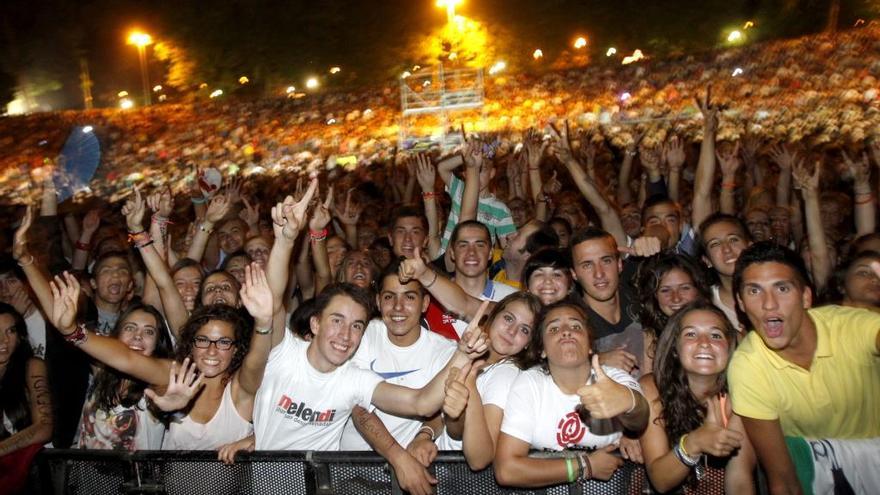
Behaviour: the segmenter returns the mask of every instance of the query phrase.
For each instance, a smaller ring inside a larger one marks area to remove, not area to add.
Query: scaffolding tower
[[[401,105],[402,113],[399,138],[401,149],[424,147],[439,143],[443,147],[453,146],[461,142],[462,138],[459,132],[449,133],[450,113],[468,110],[482,110],[484,103],[483,69],[445,69],[441,63],[436,67],[422,69],[406,77],[401,79]],[[426,127],[432,128],[430,135],[425,135],[425,125],[415,126],[418,120],[424,121],[425,117],[433,117],[438,123]]]

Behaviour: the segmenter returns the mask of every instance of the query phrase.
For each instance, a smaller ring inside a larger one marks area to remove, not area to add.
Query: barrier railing
[[[320,495],[343,494],[402,494],[395,475],[383,458],[372,452],[258,452],[240,454],[234,465],[221,464],[212,451],[141,451],[133,453],[106,451],[66,450],[45,450],[37,459],[41,492],[45,494],[161,494],[212,495],[235,494],[299,494]],[[497,485],[491,468],[478,472],[471,472],[460,452],[441,452],[430,469],[438,481],[436,494],[545,494],[549,495],[586,494],[632,494],[649,493],[643,467],[628,461],[609,481],[592,480],[585,483],[564,484],[542,489],[507,489]]]

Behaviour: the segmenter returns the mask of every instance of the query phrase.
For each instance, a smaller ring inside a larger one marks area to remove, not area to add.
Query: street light
[[[132,31],[129,35],[127,40],[128,44],[136,46],[138,50],[145,105],[151,105],[151,97],[145,49],[149,45],[153,43],[152,37],[148,34],[138,31]]]
[[[455,19],[455,7],[463,2],[463,0],[437,0],[436,5],[438,7],[445,7],[447,11],[447,21],[450,25],[454,23]]]

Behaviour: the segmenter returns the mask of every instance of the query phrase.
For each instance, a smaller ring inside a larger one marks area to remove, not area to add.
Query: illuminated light
[[[246,76],[241,76],[238,80],[238,82],[242,85],[246,84],[250,82],[248,77]]]
[[[748,21],[744,24],[743,29],[746,30],[751,28],[755,25],[753,21]]]
[[[587,46],[587,40],[583,37],[579,37],[575,40],[574,44],[574,48],[577,49],[581,49]]]
[[[288,94],[294,93],[296,90],[297,89],[293,86],[288,86],[285,91]]]
[[[210,93],[209,97],[213,99],[223,95],[223,91],[221,89],[217,89]]]
[[[742,68],[736,67],[732,73],[732,77],[736,77],[739,75],[743,74],[743,72],[744,72]]]
[[[422,86],[425,87],[429,86],[431,85],[431,81],[427,81],[427,80],[423,82]]]
[[[451,52],[448,57],[449,60],[456,60],[457,58],[458,57],[456,52]]]
[[[610,47],[606,52],[606,56],[609,57],[617,53],[617,51],[615,47]]]
[[[455,11],[456,6],[461,4],[464,0],[437,0],[435,5],[441,8],[445,8],[447,11],[447,20],[449,24],[453,23],[456,16]]]
[[[129,96],[129,93],[126,91],[125,90],[118,92],[117,95],[119,98],[123,98]]]
[[[624,92],[619,97],[621,101],[626,101],[630,99],[631,98],[631,94],[628,92]]]
[[[127,41],[128,44],[135,45],[139,47],[143,47],[152,44],[153,41],[151,36],[149,34],[138,31],[134,31],[129,34]]]
[[[120,102],[120,108],[126,110],[124,109],[129,109],[133,107],[134,106],[134,102],[130,99],[126,98],[123,98]]]
[[[739,42],[743,40],[743,35],[741,31],[737,30],[732,30],[727,37],[727,42],[731,43],[735,43]]]
[[[623,59],[622,64],[625,65],[644,59],[645,57],[641,50],[636,49],[631,56],[628,56]]]
[[[411,76],[411,73],[408,71],[404,71],[401,76],[402,79],[405,79]]]
[[[337,66],[333,66],[335,67],[331,67],[329,71],[330,74],[336,74],[340,72],[341,70],[341,68]]]
[[[314,89],[318,87],[319,85],[317,78],[313,77],[306,80],[306,87],[309,89]]]
[[[498,73],[506,69],[506,63],[503,61],[498,61],[490,67],[489,72],[490,76]]]
[[[93,131],[93,127],[89,125],[88,125],[84,127],[83,126],[82,132],[86,134],[89,133],[90,133]]]
[[[203,82],[199,85],[199,89],[206,89],[208,86],[208,84]]]
[[[161,102],[166,101],[167,97],[168,96],[164,94],[160,94],[162,95],[159,95],[158,100]]]
[[[366,115],[372,114],[374,112],[369,108],[368,108],[364,110],[363,114]]]
[[[155,92],[159,92],[163,89],[161,85],[157,85],[153,87],[153,91]]]
[[[421,69],[421,66],[419,65],[414,65],[412,69],[413,72],[417,71]]]
[[[332,125],[336,123],[337,122],[335,118],[332,118],[327,121],[327,125]]]
[[[866,21],[865,20],[860,18],[855,22],[854,27],[859,27],[860,25],[864,25]]]
[[[535,60],[538,60],[544,56],[543,51],[540,49],[536,49],[533,53],[532,55]]]

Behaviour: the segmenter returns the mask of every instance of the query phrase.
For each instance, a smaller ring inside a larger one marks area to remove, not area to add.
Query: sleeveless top
[[[224,389],[220,405],[212,418],[205,424],[195,422],[189,415],[173,420],[170,424],[168,432],[165,436],[162,446],[162,450],[215,450],[224,445],[245,438],[253,433],[253,425],[239,415],[231,395],[231,379]]]

